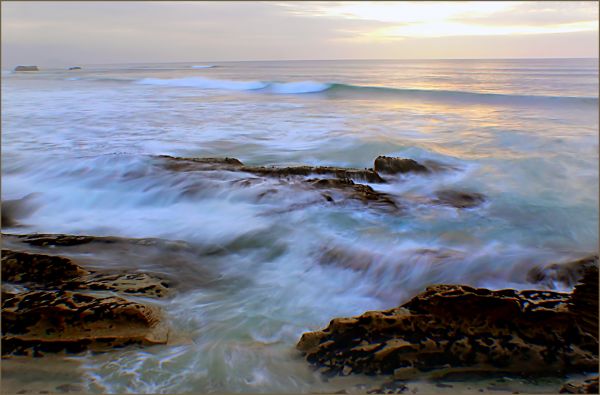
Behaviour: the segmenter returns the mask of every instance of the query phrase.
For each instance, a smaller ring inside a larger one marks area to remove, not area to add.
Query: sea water
[[[494,288],[531,288],[526,272],[535,265],[575,258],[598,250],[598,59],[525,59],[521,60],[330,61],[212,62],[110,65],[84,65],[82,70],[44,68],[34,73],[2,72],[2,200],[18,199],[29,195],[37,207],[19,228],[3,228],[8,233],[58,233],[182,240],[198,247],[225,246],[226,253],[211,257],[199,256],[194,265],[208,266],[220,276],[221,287],[204,287],[200,277],[185,276],[186,290],[160,303],[179,343],[142,349],[128,348],[104,354],[53,358],[54,364],[69,366],[88,391],[111,393],[250,392],[305,392],[345,388],[367,378],[348,377],[326,382],[305,363],[294,347],[303,332],[323,328],[334,318],[398,306],[433,283],[453,283]],[[337,205],[313,202],[313,196],[284,188],[269,178],[249,187],[238,186],[233,173],[206,180],[201,173],[170,174],[150,165],[157,154],[187,157],[234,157],[249,165],[314,165],[370,168],[378,154],[433,161],[449,166],[448,171],[394,177],[388,184],[369,184],[376,190],[391,194],[404,206],[401,213],[382,212],[357,203]],[[461,209],[426,203],[441,189],[467,190],[484,194],[487,202],[477,208]],[[365,265],[323,264],[322,255],[328,248],[361,258]],[[32,381],[25,368],[11,371],[11,380]],[[275,197],[263,198],[265,190],[278,190]],[[178,275],[165,261],[164,273]],[[554,284],[550,289],[569,291],[562,284]]]

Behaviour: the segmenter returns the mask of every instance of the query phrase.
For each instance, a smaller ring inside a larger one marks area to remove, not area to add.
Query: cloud
[[[597,38],[586,38],[587,47],[571,43],[556,48],[557,37],[577,37],[568,32],[589,31],[598,20],[598,14],[589,3],[445,2],[150,2],[83,2],[2,2],[2,62],[8,68],[20,63],[64,65],[104,63],[250,60],[299,59],[315,59],[416,58],[425,56],[419,45],[428,45],[427,57],[445,57],[450,52],[462,57],[478,57],[482,52],[478,50],[470,54],[459,48],[445,48],[444,36],[461,36],[461,48],[479,47],[487,37],[493,42],[519,42],[519,47],[536,46],[535,53],[556,54],[562,50],[563,56],[597,56]],[[492,40],[491,37],[513,36],[519,34],[520,40]],[[531,38],[537,35],[548,36],[547,41]],[[507,52],[502,52],[502,56],[512,56]]]

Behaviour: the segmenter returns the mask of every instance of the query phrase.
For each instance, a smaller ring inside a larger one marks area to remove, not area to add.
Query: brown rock
[[[321,175],[330,175],[339,178],[351,178],[376,183],[386,183],[373,169],[351,169],[332,167],[297,166],[289,167],[278,167],[246,166],[240,161],[234,158],[189,158],[173,157],[164,155],[159,157],[164,161],[163,166],[169,170],[176,171],[196,171],[219,170],[245,172],[268,177],[283,177],[298,176]]]
[[[32,289],[42,289],[49,290],[53,289],[70,290],[104,290],[150,297],[162,297],[168,294],[169,285],[165,280],[143,273],[103,273],[85,270],[66,257],[41,254],[35,254],[6,250],[2,250],[2,281],[18,284],[25,284]]]
[[[102,350],[132,344],[166,344],[168,331],[161,321],[160,309],[116,297],[104,297],[67,291],[31,291],[2,299],[2,354],[27,355],[41,356],[45,352],[56,352],[64,350],[68,352],[80,352],[86,350]]]
[[[586,380],[582,383],[567,383],[561,387],[559,393],[578,394],[599,394],[599,380],[598,376],[597,376],[590,379]]]
[[[425,173],[430,171],[426,167],[416,161],[412,159],[401,158],[393,157],[379,156],[375,159],[374,166],[374,170],[377,172],[391,174],[415,172],[420,173]]]
[[[88,272],[84,270],[74,263],[69,259],[58,256],[45,255],[41,254],[33,254],[8,250],[2,250],[2,258],[1,262],[2,270],[2,280],[15,283],[37,283],[45,285],[55,285],[88,274]]]
[[[305,181],[314,187],[321,189],[330,189],[339,190],[345,193],[347,198],[358,200],[365,204],[370,204],[396,210],[399,208],[395,201],[387,194],[375,191],[374,189],[367,185],[354,183],[351,179],[346,178],[336,179],[309,179]],[[330,199],[325,198],[328,201],[333,198],[329,197]]]
[[[317,366],[326,366],[329,370],[338,374],[348,367],[352,373],[379,374],[393,374],[396,379],[402,380],[425,375],[437,378],[453,374],[517,373],[540,374],[561,374],[567,372],[594,371],[598,364],[598,340],[585,332],[573,318],[573,313],[568,309],[569,294],[544,291],[491,290],[451,285],[437,285],[429,288],[400,307],[385,311],[371,311],[357,317],[334,319],[325,330],[304,334],[296,347],[306,355],[308,362]],[[595,349],[589,347],[595,343]]]
[[[485,201],[484,195],[478,193],[462,191],[447,190],[444,190],[436,192],[436,198],[434,201],[434,203],[450,206],[458,208],[470,208],[475,207],[479,205]]]
[[[596,265],[586,267],[580,282],[576,285],[568,308],[573,312],[576,320],[580,327],[587,333],[591,335],[595,338],[595,342],[590,342],[586,348],[597,353],[598,349],[599,325],[599,284],[598,282],[599,272],[596,259]]]

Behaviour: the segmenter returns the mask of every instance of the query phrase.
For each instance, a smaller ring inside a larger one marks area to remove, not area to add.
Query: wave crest
[[[138,81],[139,84],[160,86],[181,87],[193,87],[205,89],[241,90],[253,90],[265,88],[269,84],[259,81],[245,81],[223,80],[210,79],[201,77],[188,77],[186,78],[169,79],[149,78],[145,78]]]

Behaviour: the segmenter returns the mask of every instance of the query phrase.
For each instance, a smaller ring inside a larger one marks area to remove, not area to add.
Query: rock
[[[184,171],[229,170],[235,170],[244,165],[239,159],[231,158],[190,158],[174,157],[166,155],[161,155],[156,158],[161,159],[163,165],[167,170],[176,171]]]
[[[374,166],[374,170],[377,172],[391,174],[415,172],[420,173],[426,173],[430,171],[426,167],[412,159],[401,158],[393,157],[379,156],[375,159]]]
[[[321,189],[330,189],[339,190],[345,193],[348,198],[360,201],[365,204],[371,204],[390,209],[398,210],[399,208],[395,201],[387,194],[375,191],[374,189],[367,185],[354,183],[350,178],[336,179],[308,179],[305,181],[312,186]],[[326,201],[335,200],[330,195],[329,198],[325,197]]]
[[[19,237],[27,244],[38,246],[71,246],[90,243],[94,240],[100,240],[106,242],[110,242],[113,240],[106,240],[103,238],[88,236],[53,234],[34,234],[30,235],[20,235]]]
[[[62,257],[13,251],[9,250],[3,249],[1,263],[2,269],[2,281],[6,281],[16,283],[37,283],[45,286],[56,285],[72,280],[80,276],[88,274],[88,272],[84,270],[70,260]]]
[[[79,392],[77,393],[85,392],[83,387],[82,385],[67,383],[65,384],[59,385],[55,387],[56,390],[60,392]]]
[[[196,171],[219,170],[245,172],[263,176],[272,177],[306,176],[313,175],[329,175],[344,179],[356,179],[374,183],[385,183],[386,181],[377,174],[377,172],[371,169],[351,169],[332,167],[297,166],[289,167],[273,167],[247,166],[237,159],[233,158],[185,158],[163,155],[158,157],[165,161],[164,167],[173,171]]]
[[[79,70],[83,69],[79,66],[72,66],[74,67],[69,67],[68,71],[69,70]]]
[[[165,280],[143,273],[102,273],[85,270],[66,257],[41,254],[35,254],[6,250],[2,250],[2,280],[10,283],[25,284],[32,289],[57,290],[104,290],[150,297],[162,297],[168,294],[169,285]]]
[[[597,376],[590,379],[586,380],[582,383],[567,383],[561,387],[559,393],[578,394],[599,394],[599,380],[598,376]]]
[[[35,194],[30,194],[20,199],[8,200],[3,201],[1,207],[1,227],[12,227],[20,225],[18,220],[26,217],[36,210],[36,206],[33,201]]]
[[[479,374],[508,373],[545,375],[598,370],[598,341],[579,326],[568,306],[570,294],[542,291],[489,290],[453,285],[437,285],[429,288],[398,308],[385,311],[371,311],[354,318],[336,318],[323,330],[304,334],[296,347],[305,355],[308,362],[319,367],[324,366],[338,375],[347,365],[353,373],[376,374],[393,374],[398,381],[428,375],[432,378],[439,378],[454,374]]]
[[[541,284],[547,287],[553,287],[555,283],[560,283],[564,286],[569,287],[573,287],[576,283],[583,275],[587,268],[594,266],[598,267],[598,255],[593,255],[572,261],[559,263],[552,263],[542,266],[532,268],[527,274],[527,281],[536,284]]]
[[[380,387],[371,389],[366,392],[368,394],[399,394],[404,393],[409,389],[404,383],[397,381],[384,382]]]
[[[479,205],[485,201],[484,195],[478,193],[462,191],[447,190],[444,190],[436,192],[436,198],[434,201],[434,203],[450,206],[458,208],[470,208],[475,207]]]
[[[38,66],[24,66],[20,65],[16,67],[15,67],[14,71],[18,72],[35,71],[39,71],[39,70]]]
[[[2,298],[2,355],[26,355],[41,356],[46,352],[55,352],[64,351],[74,353],[90,350],[100,351],[131,344],[164,344],[167,340],[168,330],[161,322],[160,310],[156,307],[145,305],[118,297],[100,297],[95,295],[65,291],[32,291]]]
[[[583,275],[579,283],[575,286],[572,297],[570,301],[569,308],[573,313],[578,324],[584,331],[595,338],[595,342],[590,342],[586,349],[597,352],[598,348],[599,324],[599,287],[598,280],[599,274],[597,257],[596,256],[595,265],[586,267],[584,270]]]

